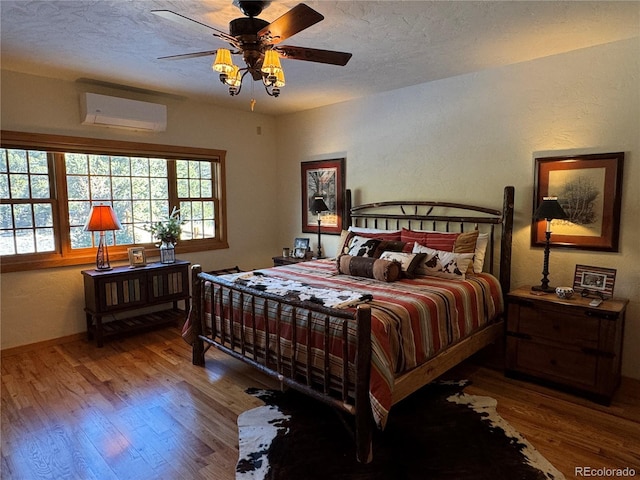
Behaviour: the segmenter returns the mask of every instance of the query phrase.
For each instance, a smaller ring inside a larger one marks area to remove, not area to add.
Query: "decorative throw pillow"
[[[365,257],[356,257],[347,255],[343,255],[338,259],[337,264],[339,273],[349,275],[375,279],[380,281],[389,282],[393,282],[400,278],[401,272],[401,267],[399,263],[380,259]]]
[[[339,242],[336,256],[339,256],[348,252],[349,243],[353,237],[357,236],[369,238],[375,238],[379,240],[390,241],[400,241],[400,230],[387,230],[359,227],[351,227],[347,230],[342,230]]]
[[[349,240],[353,234],[350,232],[346,230],[342,230],[338,245],[336,258],[337,257],[338,257],[343,254],[344,254]]]
[[[473,230],[473,231],[460,234],[456,239],[454,246],[454,253],[475,253],[477,240],[479,234],[478,230]],[[474,274],[474,266],[473,262],[471,262],[466,273],[469,274]]]
[[[382,241],[380,239],[364,237],[364,236],[355,235],[348,239],[346,247],[343,253],[347,255],[353,256],[374,257],[377,248]]]
[[[380,259],[398,262],[401,266],[403,275],[408,278],[413,278],[414,272],[423,259],[424,255],[419,252],[414,253],[400,252],[386,251],[381,254]]]
[[[456,253],[433,249],[419,244],[415,244],[413,251],[426,254],[426,255],[417,267],[415,271],[416,275],[425,275],[464,280],[469,267],[473,261],[473,253]]]
[[[401,234],[401,240],[405,242],[412,242],[440,250],[449,251],[453,251],[457,237],[461,234],[457,233],[441,232],[429,231],[416,231],[403,228]]]
[[[458,253],[474,253],[479,233],[478,229],[472,231],[459,234],[455,240],[453,252]]]
[[[411,253],[413,245],[405,242],[397,241],[392,241],[382,240],[378,246],[375,253],[374,252],[374,257],[378,258],[386,251]]]

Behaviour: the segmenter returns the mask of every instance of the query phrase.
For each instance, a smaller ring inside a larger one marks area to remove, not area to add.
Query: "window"
[[[105,232],[111,260],[126,259],[128,246],[137,245],[155,249],[155,242],[147,228],[151,223],[166,219],[173,208],[178,208],[185,223],[177,250],[183,252],[227,248],[224,203],[224,151],[56,136],[2,132],[2,145],[0,149],[0,253],[3,272],[93,262],[99,233],[85,232],[83,227],[93,204],[111,204],[122,225],[121,231]]]

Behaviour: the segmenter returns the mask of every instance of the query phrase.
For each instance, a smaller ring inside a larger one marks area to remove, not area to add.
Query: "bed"
[[[219,275],[203,272],[199,265],[192,266],[193,309],[185,326],[195,365],[204,365],[206,349],[212,346],[278,379],[282,386],[293,388],[352,415],[357,459],[366,463],[372,460],[371,440],[375,427],[383,428],[390,409],[396,403],[503,336],[504,296],[509,290],[514,187],[504,187],[502,209],[448,202],[426,201],[391,201],[352,206],[350,192],[346,196],[349,230],[343,232],[337,259],[323,259],[253,271]]]

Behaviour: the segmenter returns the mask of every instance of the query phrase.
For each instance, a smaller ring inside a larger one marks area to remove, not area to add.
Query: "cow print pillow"
[[[432,249],[428,247],[415,243],[413,250],[414,253],[424,253],[426,255],[415,270],[415,275],[428,275],[454,279],[459,279],[464,280],[470,264],[473,262],[474,253],[456,253]]]
[[[353,236],[348,241],[348,243],[344,253],[351,256],[374,257],[381,240],[373,238],[358,236]]]

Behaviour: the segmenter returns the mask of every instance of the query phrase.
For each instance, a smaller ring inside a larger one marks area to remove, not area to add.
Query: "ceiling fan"
[[[229,87],[229,94],[234,95],[239,94],[244,76],[248,73],[255,81],[262,80],[268,94],[277,97],[285,83],[284,74],[278,58],[292,59],[345,66],[353,54],[349,53],[280,44],[286,39],[325,19],[321,14],[301,2],[271,23],[256,17],[272,2],[270,0],[260,1],[234,0],[234,4],[247,16],[231,20],[228,33],[169,10],[153,10],[152,13],[166,19],[192,28],[196,27],[230,44],[233,50],[223,49],[160,57],[164,60],[174,60],[217,55],[212,68],[219,72],[221,82]],[[246,67],[240,68],[233,64],[231,54],[242,55]]]

